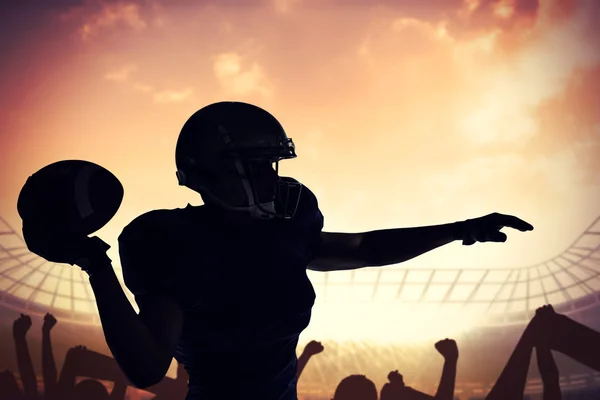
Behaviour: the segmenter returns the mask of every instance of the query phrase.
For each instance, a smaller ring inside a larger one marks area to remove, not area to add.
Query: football
[[[88,235],[98,230],[111,220],[118,210],[122,201],[124,192],[123,186],[116,176],[106,169],[92,162],[80,160],[64,160],[50,164],[36,172],[28,178],[19,195],[17,206],[18,212],[25,225],[48,232],[63,232],[73,236]]]

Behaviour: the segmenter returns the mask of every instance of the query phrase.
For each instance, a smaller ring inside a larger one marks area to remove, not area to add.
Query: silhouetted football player
[[[102,249],[86,255],[85,267],[95,294],[107,342],[115,358],[133,384],[142,388],[155,384],[164,377],[173,356],[186,367],[189,374],[189,399],[296,399],[297,369],[296,347],[299,335],[309,324],[315,293],[306,273],[307,268],[318,271],[344,270],[400,263],[455,240],[471,245],[477,241],[506,241],[506,235],[498,230],[507,225],[525,232],[534,228],[516,217],[494,213],[481,218],[435,226],[383,230],[361,233],[322,233],[323,217],[314,194],[295,179],[278,176],[278,161],[296,157],[294,144],[274,117],[261,108],[241,102],[220,102],[205,107],[193,114],[183,127],[176,146],[177,177],[180,184],[200,193],[204,202],[202,206],[150,211],[134,219],[119,236],[119,248],[125,283],[135,296],[140,311],[139,316],[128,302]]]

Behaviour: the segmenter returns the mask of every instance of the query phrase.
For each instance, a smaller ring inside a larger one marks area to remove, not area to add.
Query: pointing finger
[[[509,215],[500,214],[501,217],[499,221],[501,225],[512,228],[517,229],[521,231],[530,231],[534,229],[532,225],[521,219],[515,216]]]

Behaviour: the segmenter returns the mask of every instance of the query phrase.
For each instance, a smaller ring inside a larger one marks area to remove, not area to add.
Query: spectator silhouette
[[[83,346],[76,346],[68,351],[61,374],[60,381],[57,381],[57,374],[50,336],[50,332],[57,322],[52,314],[47,313],[44,318],[44,323],[42,329],[42,356],[43,374],[46,400],[62,400],[66,399],[77,400],[99,400],[103,399],[120,400],[124,399],[129,382],[113,358],[90,350]],[[184,399],[187,388],[187,374],[181,363],[178,368],[177,379],[165,378],[158,384],[146,390],[157,395],[153,400]],[[110,394],[104,385],[95,379],[86,379],[75,384],[77,376],[83,376],[116,382]]]
[[[38,400],[39,396],[37,388],[37,381],[30,355],[26,339],[26,335],[32,324],[31,318],[26,315],[22,314],[13,322],[13,336],[14,338],[19,372],[23,386],[24,398],[26,400]]]
[[[46,313],[42,329],[42,359],[44,390],[44,396],[46,400],[84,399],[88,400],[103,399],[123,400],[125,395],[126,385],[126,379],[114,379],[116,383],[110,397],[105,387],[99,382],[88,379],[75,385],[76,378],[85,363],[94,362],[98,360],[87,360],[85,355],[98,354],[90,351],[81,346],[69,350],[67,354],[61,375],[60,381],[57,382],[57,373],[50,336],[50,332],[56,324],[56,320],[52,314]],[[37,389],[37,381],[26,340],[26,335],[32,324],[31,317],[22,314],[13,324],[13,333],[16,349],[18,366],[23,386],[23,392],[19,389],[16,379],[13,374],[8,371],[2,373],[0,383],[0,393],[4,398],[15,398],[27,400],[41,399]],[[125,377],[122,373],[113,374],[118,378]],[[118,366],[113,359],[114,369],[118,370]]]
[[[557,399],[561,398],[559,382],[559,374],[551,354],[549,350],[556,350],[596,370],[600,370],[600,333],[593,330],[561,314],[557,314],[550,304],[537,309],[535,315],[527,326],[496,383],[486,398],[487,400],[504,399],[522,399],[527,377],[531,356],[534,346],[538,355],[538,362],[544,386],[544,400]]]
[[[538,337],[538,344],[549,349],[558,351],[583,364],[597,371],[600,371],[600,333],[561,314],[556,313],[550,304],[538,309],[534,318],[539,320]]]
[[[0,373],[0,400],[24,400],[25,396],[21,390],[13,373],[8,370],[6,370]]]
[[[59,399],[78,400],[124,400],[127,386],[127,382],[117,365],[114,359],[99,353],[89,350],[83,346],[77,346],[68,350],[57,386]],[[96,380],[96,379],[107,380],[116,382],[109,396],[108,391],[104,385]],[[83,376],[90,377],[95,379],[85,379],[76,384],[76,380],[77,376]]]
[[[397,370],[393,371],[388,374],[388,382],[383,386],[380,396],[380,400],[453,400],[454,393],[458,355],[458,348],[455,341],[451,339],[445,339],[437,342],[435,345],[436,350],[443,356],[445,360],[439,385],[435,396],[431,396],[414,389],[404,384],[403,377]]]
[[[42,364],[45,400],[60,400],[60,399],[57,393],[57,371],[53,354],[51,341],[50,332],[57,322],[53,315],[49,313],[47,313],[44,318],[42,329]]]
[[[332,400],[377,400],[378,396],[375,384],[364,375],[351,375],[341,380],[336,389]]]
[[[543,345],[538,345],[536,348],[537,363],[543,384],[543,400],[562,400],[562,396],[559,382],[560,380],[559,372],[550,349],[549,349]]]
[[[324,348],[321,343],[313,340],[306,345],[301,355],[298,359],[297,376],[298,379],[311,357],[322,352]]]

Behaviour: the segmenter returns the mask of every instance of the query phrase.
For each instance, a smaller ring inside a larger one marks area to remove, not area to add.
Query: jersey
[[[158,293],[166,294],[175,299],[183,311],[183,329],[175,350],[175,358],[185,366],[190,378],[188,399],[296,399],[296,347],[299,335],[309,324],[315,293],[306,273],[306,268],[318,250],[323,221],[316,197],[307,187],[303,187],[296,215],[291,219],[274,219],[258,221],[248,226],[225,224],[219,208],[207,205],[166,210],[154,210],[140,216],[126,226],[119,237],[119,250],[125,284],[134,295]]]

